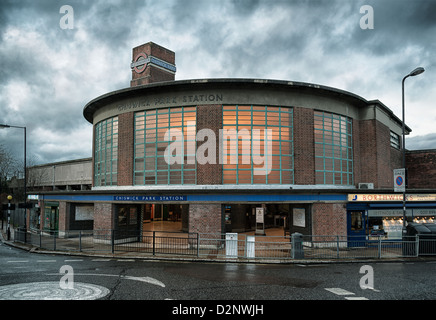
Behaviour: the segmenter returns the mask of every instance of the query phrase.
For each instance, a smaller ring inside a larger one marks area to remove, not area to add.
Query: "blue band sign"
[[[186,196],[174,195],[170,196],[114,196],[113,199],[115,201],[143,201],[148,202],[148,201],[152,202],[157,201],[187,201]]]

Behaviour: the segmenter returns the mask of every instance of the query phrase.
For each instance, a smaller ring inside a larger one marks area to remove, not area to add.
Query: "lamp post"
[[[26,160],[26,149],[27,151],[26,144],[26,139],[27,141],[26,135],[27,137],[26,131],[26,127],[9,125],[4,124],[0,124],[0,129],[7,128],[17,128],[24,129],[24,204],[26,204],[27,200],[27,179]],[[27,231],[27,221],[26,212],[27,208],[25,208],[24,221],[24,227]]]
[[[405,154],[406,156],[405,143],[405,103],[404,86],[405,80],[409,77],[418,75],[424,72],[426,70],[420,66],[412,71],[402,79],[402,162],[404,170],[405,175],[406,173],[406,160]],[[403,235],[405,234],[406,230],[406,182],[405,185],[403,192]]]
[[[11,234],[10,231],[10,220],[11,208],[11,204],[12,196],[10,195],[7,196],[8,202],[8,208],[7,225],[7,239],[9,242]]]

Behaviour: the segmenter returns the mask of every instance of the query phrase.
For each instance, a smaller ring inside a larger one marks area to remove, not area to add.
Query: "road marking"
[[[107,274],[79,273],[75,273],[74,276],[91,276],[96,277],[94,276],[112,277],[116,277],[128,280],[143,282],[151,284],[165,288],[165,284],[162,282],[154,278],[150,277],[137,277],[133,276],[117,275]],[[65,275],[62,273],[50,273],[46,275]]]
[[[85,260],[82,259],[68,259],[64,260],[64,262],[80,262]]]
[[[326,290],[340,296],[345,296],[343,297],[347,300],[370,300],[364,297],[359,297],[353,296],[356,294],[354,293],[341,288],[325,288],[325,290]]]
[[[111,261],[111,259],[93,259],[90,261],[99,262],[104,262]]]
[[[136,260],[132,259],[119,259],[116,261],[121,262],[133,262]]]
[[[346,300],[370,300],[364,297],[345,297]]]
[[[355,294],[346,290],[339,288],[325,288],[325,290],[329,291],[337,295],[355,295]]]
[[[14,260],[12,261],[7,261],[7,263],[26,263],[30,261],[27,260],[15,260],[17,261]]]
[[[49,263],[58,262],[55,260],[38,260],[35,262],[42,263]]]

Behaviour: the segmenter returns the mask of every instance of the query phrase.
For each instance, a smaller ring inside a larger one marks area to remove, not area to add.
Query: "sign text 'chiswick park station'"
[[[36,204],[29,212],[27,225],[46,230],[66,231],[75,228],[85,228],[136,231],[160,228],[187,232],[216,233],[253,231],[261,213],[265,231],[278,229],[310,235],[369,235],[375,230],[384,230],[386,239],[394,237],[392,226],[402,224],[403,193],[394,192],[394,170],[402,167],[402,121],[379,100],[367,100],[350,92],[314,84],[289,81],[238,78],[220,79],[175,80],[175,53],[154,43],[150,42],[133,48],[130,86],[98,97],[84,106],[83,117],[93,125],[93,147],[89,165],[92,182],[91,190],[34,190],[30,201]],[[407,219],[433,219],[436,212],[436,191],[430,187],[434,184],[434,164],[425,163],[426,170],[421,170],[424,159],[436,158],[434,150],[406,151],[407,178]],[[54,217],[58,224],[45,224]],[[412,130],[405,125],[406,134]]]

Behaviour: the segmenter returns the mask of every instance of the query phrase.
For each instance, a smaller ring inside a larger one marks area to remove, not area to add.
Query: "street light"
[[[26,135],[26,127],[9,125],[4,124],[0,124],[0,129],[9,128],[17,128],[24,129],[24,204],[26,204],[27,200],[27,179],[26,160]],[[25,208],[24,221],[24,228],[27,229],[26,223],[27,224],[26,212],[27,208]]]
[[[402,79],[402,152],[402,162],[404,170],[405,175],[406,173],[406,160],[405,153],[406,155],[405,146],[405,105],[404,90],[404,86],[405,80],[409,77],[418,75],[424,72],[426,70],[422,67],[418,67],[412,71]],[[406,182],[405,185],[403,192],[403,235],[405,234],[406,230]]]
[[[7,225],[7,239],[9,242],[11,234],[10,231],[10,223],[11,207],[11,203],[10,203],[13,197],[10,195],[7,196],[8,202],[8,208]]]

